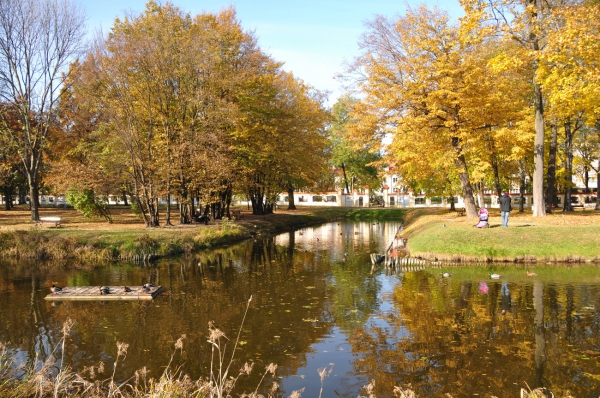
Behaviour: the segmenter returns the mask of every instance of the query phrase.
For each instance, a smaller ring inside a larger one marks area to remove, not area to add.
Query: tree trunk
[[[190,204],[187,197],[187,190],[184,190],[179,196],[179,201],[178,205],[179,213],[179,224],[187,224],[191,222],[191,217],[189,216],[193,214],[193,205],[190,209]]]
[[[544,295],[543,286],[541,282],[535,280],[533,288],[534,321],[535,333],[535,342],[536,344],[534,357],[535,361],[535,376],[532,388],[543,387],[545,383],[543,378],[544,370],[544,366],[546,362],[546,341],[544,317]]]
[[[125,206],[129,206],[128,202],[128,198],[127,193],[125,190],[121,190],[121,198]]]
[[[171,216],[171,208],[170,204],[171,200],[171,194],[169,193],[167,193],[167,198],[166,196],[167,202],[166,213],[165,218],[165,222],[164,226],[172,226],[172,224],[170,220]],[[167,190],[171,189],[170,188],[170,184],[168,184]]]
[[[565,136],[565,156],[566,160],[565,165],[565,180],[566,184],[565,195],[565,202],[563,208],[563,212],[569,211],[573,211],[572,202],[571,200],[572,196],[572,189],[573,185],[572,178],[573,150],[572,142],[573,138],[573,132],[571,128],[571,123],[568,119],[564,124]]]
[[[502,194],[502,189],[500,183],[499,171],[498,166],[498,157],[496,153],[493,153],[491,159],[491,164],[493,169],[494,175],[494,182],[496,190],[498,196],[499,198]]]
[[[482,182],[479,182],[475,184],[475,185],[477,192],[476,197],[477,195],[477,205],[480,209],[485,207],[484,194],[484,187]]]
[[[533,203],[534,207],[533,212],[533,217],[542,217],[546,216],[546,209],[544,197],[544,125],[543,102],[541,86],[536,83],[533,84],[534,92],[535,124],[534,160],[533,193]]]
[[[598,137],[597,151],[598,157],[597,162],[598,160],[598,165],[596,171],[597,188],[596,193],[596,203],[595,210],[600,210],[600,172],[599,174],[600,168],[600,118],[596,119],[595,126]]]
[[[18,204],[23,205],[21,204],[26,204],[26,199],[27,191],[24,183],[22,183],[18,185],[19,195]]]
[[[549,152],[548,164],[547,187],[546,202],[548,206],[547,211],[552,214],[552,208],[556,203],[556,193],[555,189],[556,173],[556,164],[557,144],[558,128],[556,118],[553,118],[551,122],[551,138]]]
[[[343,162],[341,165],[346,188],[346,193],[350,193],[348,181],[345,168],[345,164]]]
[[[291,183],[289,184],[288,185],[288,204],[288,210],[296,210],[295,202],[294,197],[294,189]]]
[[[233,189],[231,185],[227,183],[227,187],[225,193],[224,204],[227,217],[230,217],[230,207],[232,199],[233,193]]]
[[[519,212],[522,213],[524,212],[524,195],[526,188],[526,177],[527,175],[525,167],[526,162],[527,161],[523,160],[519,162],[520,174],[520,195],[519,208]]]
[[[31,218],[34,222],[39,220],[39,191],[37,182],[35,176],[32,176],[28,171],[28,181],[30,190],[30,204]]]
[[[10,196],[9,191],[10,193],[8,185],[5,185],[3,190],[5,198],[5,210],[9,211],[10,209],[11,211],[11,194]]]
[[[473,194],[473,190],[469,180],[468,170],[465,158],[462,153],[462,149],[460,146],[460,139],[457,137],[452,137],[452,144],[457,155],[455,159],[455,164],[459,172],[459,176],[466,213],[467,218],[476,218],[478,217]]]
[[[600,173],[597,172],[596,179],[597,179],[596,196],[596,201],[595,210],[600,210]],[[599,163],[600,161],[600,154],[599,156]]]

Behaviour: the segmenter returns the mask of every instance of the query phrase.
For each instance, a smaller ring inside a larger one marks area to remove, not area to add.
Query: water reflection
[[[17,359],[24,362],[46,357],[59,348],[62,324],[69,318],[76,322],[67,343],[66,361],[76,372],[104,362],[106,374],[95,376],[103,380],[111,375],[119,341],[130,343],[127,359],[118,363],[117,377],[124,381],[145,365],[152,376],[159,377],[174,350],[174,342],[185,333],[183,353],[174,356],[174,364],[195,378],[208,376],[210,368],[210,345],[206,342],[208,321],[213,321],[231,339],[227,348],[232,348],[249,296],[253,297],[240,337],[234,370],[250,360],[258,371],[271,363],[277,363],[282,396],[304,387],[303,396],[318,396],[322,384],[316,370],[334,364],[331,374],[323,381],[323,396],[349,396],[366,395],[362,387],[374,379],[377,396],[389,396],[394,386],[412,385],[420,396],[479,396],[515,397],[526,382],[531,388],[544,386],[560,396],[569,390],[573,396],[598,396],[600,345],[600,280],[597,267],[551,267],[535,269],[539,276],[530,279],[519,266],[501,268],[501,280],[489,280],[489,270],[498,271],[499,267],[453,267],[450,278],[441,278],[439,267],[413,271],[372,268],[368,254],[385,250],[393,241],[399,224],[335,222],[321,227],[309,228],[161,263],[150,267],[124,264],[87,267],[76,264],[29,264],[25,262],[4,262],[0,268],[0,340],[8,343]],[[151,302],[48,302],[43,299],[53,281],[61,285],[138,285],[147,281],[164,286],[167,292]],[[261,376],[258,372],[241,380],[236,393],[254,391]]]

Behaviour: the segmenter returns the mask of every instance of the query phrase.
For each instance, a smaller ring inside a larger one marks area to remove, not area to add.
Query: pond
[[[336,222],[179,258],[164,260],[152,265],[106,264],[95,266],[67,263],[4,262],[0,264],[0,337],[21,364],[48,357],[54,351],[59,359],[63,324],[70,319],[75,322],[65,344],[64,363],[90,380],[105,380],[112,375],[119,341],[129,344],[126,357],[118,360],[115,378],[131,382],[137,370],[145,367],[151,377],[159,377],[169,362],[171,369],[178,369],[196,379],[211,374],[211,346],[208,342],[210,321],[228,337],[222,340],[228,359],[237,340],[232,372],[235,377],[245,361],[254,364],[253,374],[239,378],[233,396],[252,391],[268,392],[274,379],[269,374],[259,386],[264,369],[271,363],[277,364],[278,395],[285,396],[304,387],[303,397],[322,397],[368,395],[364,387],[374,379],[376,396],[391,396],[394,386],[411,387],[420,397],[477,396],[517,397],[521,388],[545,386],[562,397],[567,390],[575,397],[600,396],[600,268],[591,264],[535,265],[537,276],[528,277],[524,265],[425,266],[394,270],[371,266],[370,253],[383,253],[393,241],[400,224],[393,222]],[[44,300],[53,282],[61,286],[140,285],[148,280],[165,288],[165,292],[150,302],[52,302]],[[184,335],[183,350],[175,350],[175,342]],[[501,274],[500,279],[490,279],[490,271]],[[103,363],[105,373],[98,373],[98,364]],[[441,271],[453,274],[445,279]]]

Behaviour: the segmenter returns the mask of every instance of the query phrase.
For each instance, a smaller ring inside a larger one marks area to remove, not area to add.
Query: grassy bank
[[[105,260],[128,259],[147,255],[166,256],[187,253],[212,247],[225,245],[256,236],[271,234],[340,219],[371,220],[400,219],[404,215],[403,211],[394,209],[312,208],[301,208],[295,211],[280,210],[273,214],[262,216],[255,216],[247,209],[243,209],[243,220],[216,220],[208,224],[176,225],[154,228],[146,228],[141,221],[127,208],[118,208],[113,210],[113,223],[110,224],[102,220],[86,220],[73,210],[65,210],[53,208],[45,208],[40,211],[42,216],[61,217],[62,228],[44,226],[40,227],[30,221],[30,214],[26,206],[10,211],[0,211],[0,257],[60,259],[75,258],[86,260]]]
[[[102,220],[85,220],[75,210],[41,209],[42,216],[61,217],[63,228],[37,227],[31,222],[29,210],[25,207],[9,211],[0,211],[0,257],[40,258],[98,260],[130,259],[134,256],[153,254],[167,256],[190,252],[229,244],[256,236],[272,234],[341,219],[356,220],[383,220],[404,219],[406,227],[404,233],[408,238],[408,248],[411,256],[440,261],[466,262],[471,261],[530,262],[536,261],[555,262],[590,261],[600,262],[600,212],[588,210],[565,214],[560,212],[541,218],[532,217],[530,212],[520,213],[512,211],[508,228],[502,228],[498,210],[492,209],[490,213],[490,228],[483,229],[473,228],[477,220],[467,219],[445,209],[416,208],[407,210],[375,208],[341,208],[335,207],[313,208],[305,207],[295,211],[278,210],[273,215],[255,216],[247,209],[242,209],[243,219],[230,221],[217,220],[208,224],[176,225],[149,229],[127,208],[113,210],[113,223],[109,224]]]
[[[490,213],[490,228],[479,229],[472,227],[478,220],[466,219],[446,210],[427,210],[423,209],[409,213],[405,233],[408,239],[411,256],[440,261],[455,261],[546,262],[600,261],[600,212],[588,210],[565,214],[561,212],[552,214],[542,218],[532,216],[530,212],[520,213],[513,211],[509,221],[509,228],[502,228],[499,211],[492,209]]]

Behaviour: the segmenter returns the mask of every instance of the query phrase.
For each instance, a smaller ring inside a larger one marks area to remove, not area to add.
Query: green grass
[[[430,258],[447,259],[461,256],[463,260],[530,261],[571,261],[594,260],[600,259],[600,225],[525,225],[506,228],[498,227],[479,229],[465,223],[452,223],[439,220],[418,227],[409,235],[409,247],[412,255]]]

